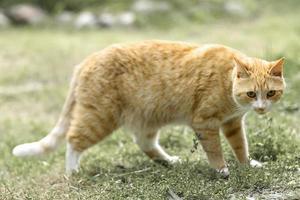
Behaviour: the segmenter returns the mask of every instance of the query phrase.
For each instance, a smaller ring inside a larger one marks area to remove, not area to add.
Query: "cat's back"
[[[108,47],[99,52],[94,54],[84,61],[82,70],[80,76],[78,93],[82,102],[90,103],[95,100],[93,104],[111,105],[111,102],[122,111],[127,120],[134,121],[143,118],[147,119],[149,124],[166,123],[172,121],[180,121],[190,115],[197,100],[195,91],[201,91],[201,99],[203,102],[207,95],[212,96],[214,92],[219,90],[220,77],[223,71],[215,68],[226,66],[221,62],[230,62],[231,49],[221,45],[198,45],[181,42],[163,41],[153,40],[129,44],[119,44]],[[220,95],[215,94],[216,98]]]
[[[121,64],[130,64],[135,66],[133,67],[147,67],[148,65],[152,65],[152,67],[159,66],[162,64],[166,66],[167,63],[171,63],[183,58],[184,57],[189,54],[200,46],[194,44],[183,42],[170,41],[156,40],[148,40],[134,43],[130,43],[120,44],[113,45],[103,50],[103,53],[108,53],[114,58],[114,62],[118,62]]]
[[[230,59],[233,54],[239,54],[239,52],[227,46],[216,44],[207,44],[199,45],[191,43],[174,41],[156,40],[147,40],[139,42],[115,44],[93,54],[86,59],[84,63],[84,71],[93,71],[96,67],[90,65],[97,64],[97,69],[112,71],[118,70],[121,71],[126,69],[129,73],[133,70],[146,70],[146,67],[154,71],[155,67],[158,71],[162,67],[176,66],[181,67],[183,61],[199,63],[206,59],[215,60],[226,59]]]
[[[199,45],[191,43],[185,42],[176,41],[160,40],[147,40],[138,42],[130,43],[125,43],[112,45],[107,48],[118,48],[127,51],[132,51],[139,50],[140,52],[147,53],[156,53],[154,52],[165,53],[172,52],[187,51],[192,50],[199,47]],[[151,50],[150,52],[148,51]]]
[[[169,73],[174,70],[181,70],[182,62],[184,60],[189,60],[189,55],[199,47],[198,45],[184,42],[167,41],[159,40],[147,40],[149,41],[144,41],[132,43],[115,44],[105,48],[102,50],[91,55],[84,60],[81,64],[82,71],[80,76],[86,79],[91,79],[94,77],[101,77],[112,80],[120,79],[133,78],[136,80],[141,80],[154,75]]]
[[[192,63],[196,67],[205,66],[209,68],[211,64],[215,66],[223,66],[232,62],[234,56],[241,57],[247,57],[237,50],[221,44],[201,44],[201,45],[190,43],[173,41],[153,40],[152,40],[133,43],[112,45],[99,53],[103,54],[108,59],[110,60],[109,65],[114,67],[123,66],[127,66],[129,70],[146,70],[146,68],[153,70],[159,70],[162,72],[168,68],[175,68],[182,70]]]

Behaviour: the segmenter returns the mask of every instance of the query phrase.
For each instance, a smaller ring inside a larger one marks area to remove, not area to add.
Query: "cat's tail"
[[[75,97],[75,88],[76,88],[79,71],[79,66],[78,66],[75,71],[73,77],[71,81],[69,92],[68,94],[62,110],[61,114],[57,123],[50,133],[45,137],[40,140],[35,142],[22,144],[15,147],[12,151],[13,155],[20,157],[31,156],[37,156],[42,155],[46,153],[54,151],[59,145],[61,141],[63,141],[67,132],[69,128],[71,119],[72,111],[75,105],[76,100]]]

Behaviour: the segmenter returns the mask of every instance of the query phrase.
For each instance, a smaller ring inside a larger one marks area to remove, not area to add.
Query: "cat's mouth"
[[[265,114],[269,111],[265,108],[254,108],[255,112],[261,115],[264,114]]]

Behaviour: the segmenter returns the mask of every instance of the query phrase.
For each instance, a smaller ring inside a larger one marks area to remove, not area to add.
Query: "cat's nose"
[[[266,108],[264,107],[257,107],[254,109],[257,113],[262,114],[266,113]]]

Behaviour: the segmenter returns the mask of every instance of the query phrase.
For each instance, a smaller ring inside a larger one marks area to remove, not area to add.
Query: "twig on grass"
[[[174,191],[169,188],[167,191],[167,199],[170,200],[184,200],[182,198],[177,195]]]
[[[146,168],[139,170],[125,173],[116,175],[116,177],[120,177],[125,176],[132,174],[137,174],[145,172],[151,170],[151,168],[149,167],[147,168]]]

